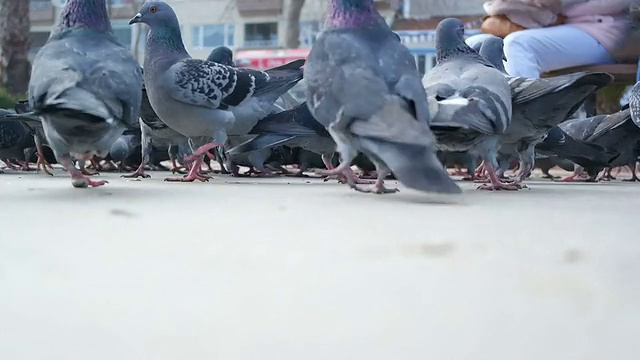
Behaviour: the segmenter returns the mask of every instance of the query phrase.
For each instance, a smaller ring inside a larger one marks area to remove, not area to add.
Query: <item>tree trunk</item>
[[[9,93],[16,97],[26,94],[31,70],[31,65],[28,58],[28,54],[30,47],[30,32],[29,1],[21,0],[0,0],[0,78],[2,86],[6,88]]]
[[[287,15],[286,19],[287,23],[287,28],[285,42],[285,46],[288,48],[298,48],[300,45],[300,18],[302,9],[305,3],[305,0],[290,0],[289,5],[287,11]]]

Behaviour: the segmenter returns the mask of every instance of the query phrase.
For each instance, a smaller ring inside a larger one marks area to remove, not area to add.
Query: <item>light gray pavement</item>
[[[164,173],[152,173],[153,178],[130,182],[114,174],[103,174],[112,183],[98,189],[75,189],[59,170],[54,178],[36,174],[1,174],[0,184],[0,360],[64,360],[275,359],[279,360],[378,359],[569,360],[640,359],[640,252],[639,225],[640,185],[617,182],[598,184],[554,184],[547,181],[529,182],[531,189],[509,194],[474,191],[472,184],[464,183],[465,195],[453,201],[406,191],[384,196],[355,193],[343,185],[307,179],[237,179],[221,176],[208,183],[163,183]]]

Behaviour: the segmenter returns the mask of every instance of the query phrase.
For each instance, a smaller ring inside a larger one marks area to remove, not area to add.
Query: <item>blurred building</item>
[[[268,49],[284,49],[287,27],[286,14],[290,0],[167,0],[173,7],[177,13],[182,25],[183,35],[187,49],[194,57],[206,57],[212,49],[223,44],[235,50]],[[324,20],[328,4],[328,0],[307,0],[302,10],[300,28],[300,39],[302,47],[310,47]],[[391,21],[396,11],[399,0],[380,0],[376,2],[381,13]]]
[[[31,46],[30,57],[32,60],[39,48],[45,44],[54,25],[56,25],[62,8],[67,0],[23,0],[30,2],[31,40]],[[110,4],[109,8],[112,20],[112,26],[115,34],[123,45],[130,46],[134,41],[134,28],[128,25],[129,19],[137,13],[138,9],[133,10],[135,6],[133,0],[107,0]]]
[[[213,48],[224,44],[234,50],[239,60],[244,60],[247,65],[259,67],[276,66],[288,61],[305,56],[321,29],[327,12],[328,0],[306,0],[300,18],[300,50],[285,49],[285,37],[288,29],[286,15],[291,0],[164,0],[174,8],[179,18],[185,47],[194,58],[205,58]],[[438,22],[445,17],[454,16],[469,24],[471,35],[479,23],[474,24],[483,14],[482,4],[486,0],[375,0],[378,9],[416,58],[416,62],[421,72],[426,72],[435,64],[434,51],[434,30]],[[31,57],[45,43],[55,23],[66,0],[29,0],[32,29],[31,38],[32,44]],[[146,26],[142,25],[128,26],[128,20],[137,12],[142,0],[108,0],[114,32],[122,44],[130,47],[136,43],[135,39]],[[137,43],[140,62],[143,58],[144,36],[140,36]]]

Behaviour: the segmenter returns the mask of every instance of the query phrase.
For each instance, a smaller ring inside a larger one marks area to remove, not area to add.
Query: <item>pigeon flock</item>
[[[221,172],[237,176],[305,176],[304,171],[317,168],[317,174],[343,182],[359,192],[394,193],[397,189],[385,187],[384,180],[393,177],[408,188],[426,192],[453,194],[462,192],[447,170],[450,165],[467,169],[464,179],[480,183],[478,190],[520,190],[536,165],[549,177],[548,169],[559,166],[574,173],[561,181],[598,181],[612,178],[611,169],[627,165],[632,171],[631,181],[638,181],[635,170],[640,150],[640,85],[634,86],[628,106],[614,114],[585,117],[580,110],[586,98],[614,81],[610,74],[586,72],[536,79],[509,76],[505,71],[502,39],[493,36],[472,48],[465,43],[464,24],[456,18],[445,19],[436,27],[436,66],[423,77],[418,72],[413,57],[376,9],[374,0],[330,0],[325,27],[306,58],[264,71],[235,66],[231,49],[216,47],[207,59],[193,59],[184,47],[179,21],[170,5],[157,1],[146,2],[129,23],[149,26],[143,68],[112,33],[105,0],[68,0],[59,24],[34,59],[27,100],[18,102],[13,109],[0,109],[0,160],[15,171],[31,171],[30,163],[51,176],[51,164],[59,163],[71,176],[73,186],[80,188],[103,186],[107,181],[92,180],[97,171],[119,170],[127,178],[149,177],[148,170],[169,170],[180,177],[165,180],[181,182],[208,181],[213,161],[218,163]],[[295,99],[290,90],[303,85],[307,99]],[[516,164],[517,173],[511,178],[505,176]],[[252,169],[241,174],[240,166]],[[170,161],[170,170],[160,163]],[[352,165],[363,171],[358,175]]]

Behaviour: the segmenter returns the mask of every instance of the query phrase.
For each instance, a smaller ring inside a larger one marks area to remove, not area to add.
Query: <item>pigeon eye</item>
[[[150,12],[152,13],[156,13],[157,11],[157,7],[155,6],[151,6],[149,9]]]

